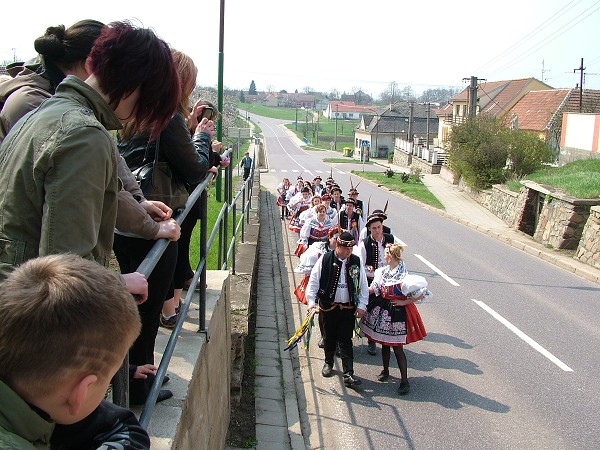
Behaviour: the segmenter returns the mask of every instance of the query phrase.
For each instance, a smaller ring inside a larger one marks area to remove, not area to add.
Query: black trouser
[[[148,299],[138,307],[142,326],[140,334],[135,341],[129,351],[130,364],[137,365],[154,364],[154,350],[156,337],[159,327],[159,322],[163,304],[166,299],[172,297],[172,279],[177,257],[177,242],[170,242],[148,279]],[[115,234],[113,248],[122,273],[134,273],[156,241],[123,236]],[[143,403],[146,397],[152,381],[150,377],[146,380],[130,380],[130,400],[135,403]]]
[[[189,248],[190,246],[192,233],[200,215],[199,212],[199,204],[200,200],[198,200],[181,224],[181,234],[179,240],[177,241],[178,249],[177,262],[173,278],[173,285],[175,289],[182,289],[185,285],[185,281],[193,277],[194,273],[190,265],[189,258]]]
[[[319,322],[323,331],[325,363],[333,365],[336,349],[339,347],[343,371],[344,374],[353,374],[353,349],[352,340],[355,323],[355,308],[341,309],[337,307],[327,312],[319,311]]]

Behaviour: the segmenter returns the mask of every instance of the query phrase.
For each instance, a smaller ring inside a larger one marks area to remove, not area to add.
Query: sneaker
[[[180,312],[182,306],[182,302],[180,300],[178,306],[176,306],[175,311],[176,316],[178,316]]]
[[[321,338],[318,342],[318,347],[322,349],[324,348],[324,340]]]
[[[368,348],[367,350],[369,355],[376,355],[376,343],[373,341],[368,341]]]
[[[325,377],[331,377],[333,374],[333,365],[331,364],[325,363],[322,369],[322,376]]]
[[[162,314],[160,316],[160,326],[161,326],[168,329],[173,329],[175,326],[177,321],[178,315],[176,314],[171,317],[167,318]]]
[[[345,374],[343,377],[343,381],[345,386],[351,388],[353,388],[363,383],[362,382],[362,381],[354,376],[354,375],[349,374]]]
[[[384,369],[384,370],[381,371],[377,378],[380,382],[386,381],[389,377],[389,371]]]
[[[398,394],[401,395],[405,395],[409,392],[410,388],[410,384],[409,384],[408,380],[404,381],[401,381],[401,382],[398,388]]]

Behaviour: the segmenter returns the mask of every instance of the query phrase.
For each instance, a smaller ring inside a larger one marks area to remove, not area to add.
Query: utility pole
[[[478,81],[487,81],[484,79],[480,79],[476,76],[472,76],[468,78],[463,78],[463,81],[470,81],[470,85],[468,89],[468,119],[474,119],[476,115],[477,99]]]
[[[583,88],[584,72],[586,69],[583,65],[583,58],[581,58],[580,68],[573,69],[573,73],[577,72],[575,71],[580,71],[580,80],[579,87],[580,85],[579,102],[579,113],[583,112],[582,111],[582,106]]]
[[[225,0],[221,0],[220,5],[220,17],[219,40],[218,65],[218,76],[217,99],[217,108],[219,112],[219,116],[217,123],[216,135],[218,140],[222,142],[222,133],[223,121],[222,117],[223,109],[223,83],[224,61],[224,31],[225,15],[224,11],[225,7]],[[218,203],[222,201],[221,189],[222,181],[222,171],[219,170],[215,185],[216,197]]]
[[[409,104],[409,115],[408,136],[408,140],[411,144],[413,141],[413,136],[414,106],[414,102],[410,101]]]
[[[336,103],[336,107],[335,124],[334,146],[334,150],[337,150],[337,142],[338,124],[338,117],[339,107],[339,103]]]
[[[429,149],[430,129],[430,119],[431,105],[428,101],[428,103],[426,103],[427,121],[426,126],[426,136],[427,134],[426,145],[427,149]]]

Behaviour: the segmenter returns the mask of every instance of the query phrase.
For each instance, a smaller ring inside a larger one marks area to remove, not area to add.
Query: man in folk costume
[[[313,180],[313,184],[312,186],[314,194],[317,195],[321,196],[323,194],[325,190],[325,186],[321,184],[322,179],[321,177],[317,175]]]
[[[368,297],[368,287],[365,273],[358,256],[352,254],[355,241],[350,233],[343,232],[338,238],[335,250],[326,254],[319,258],[312,269],[306,290],[306,298],[309,310],[319,307],[319,321],[323,331],[325,362],[321,373],[325,377],[333,376],[334,358],[338,346],[342,362],[344,386],[353,388],[361,384],[361,380],[355,377],[353,366],[353,350],[352,339],[355,326],[355,314],[359,319],[364,314]]]
[[[387,244],[397,243],[395,238],[391,233],[384,233],[383,222],[388,217],[380,210],[376,210],[368,216],[366,227],[370,233],[369,235],[359,242],[357,250],[364,268],[369,286],[373,280],[376,268],[385,266],[384,253]],[[368,352],[371,356],[376,354],[376,345],[374,341],[368,339]],[[375,294],[369,296],[369,301],[374,300]]]
[[[338,214],[343,209],[344,199],[341,194],[342,194],[342,190],[339,186],[334,184],[331,188],[331,194],[332,198],[330,204],[330,206],[338,211]]]
[[[348,231],[353,237],[356,242],[358,240],[360,231],[364,225],[364,220],[360,216],[355,210],[355,201],[351,198],[347,198],[344,205],[346,207],[340,212],[338,225],[342,231]]]
[[[354,200],[356,204],[355,209],[356,213],[358,213],[364,221],[367,217],[367,214],[363,204],[363,201],[359,199],[358,198],[359,193],[356,188],[351,188],[348,193],[348,197]]]
[[[368,226],[366,226],[361,229],[359,240],[361,241],[365,238],[370,235],[370,231]],[[380,215],[385,221],[387,218],[386,212],[387,208],[387,202],[385,207],[384,210],[378,209],[374,210],[372,214],[376,214]],[[390,228],[384,224],[383,227],[383,232],[388,234],[392,234],[392,232]],[[398,242],[405,246],[406,246],[406,244],[400,241]],[[368,217],[372,216],[371,215],[370,213]]]
[[[328,240],[316,242],[309,246],[307,250],[300,256],[300,262],[293,272],[305,274],[303,278],[296,288],[294,293],[300,302],[304,304],[307,304],[305,293],[311,271],[318,259],[324,254],[335,249],[337,243],[337,239],[340,233],[339,228],[334,226],[328,230]]]

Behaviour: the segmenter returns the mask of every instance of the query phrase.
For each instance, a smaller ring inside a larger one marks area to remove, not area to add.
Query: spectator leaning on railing
[[[14,63],[7,66],[11,76],[7,82],[0,85],[0,143],[16,122],[54,94],[57,86],[67,75],[73,75],[83,80],[89,77],[90,73],[85,63],[93,45],[105,25],[95,20],[82,20],[67,28],[62,25],[49,27],[44,34],[35,40],[34,45],[39,54],[36,59],[25,63]],[[117,229],[139,234],[149,239],[169,238],[174,239],[178,235],[179,227],[170,217],[171,211],[167,206],[160,202],[146,200],[124,160],[118,156],[118,175],[124,187],[118,193]],[[143,294],[135,284],[145,286],[145,280],[136,279],[136,275],[126,275],[125,279],[129,282],[131,290],[138,294]]]
[[[7,135],[0,148],[0,282],[17,266],[30,259],[42,255],[60,253],[74,253],[108,266],[117,215],[117,199],[119,191],[116,150],[113,138],[107,130],[117,130],[134,118],[140,129],[150,130],[154,137],[166,126],[179,98],[179,82],[168,45],[148,29],[136,28],[126,22],[116,22],[103,28],[86,62],[86,69],[92,74],[84,81],[70,75],[58,86],[55,95],[17,123]]]

